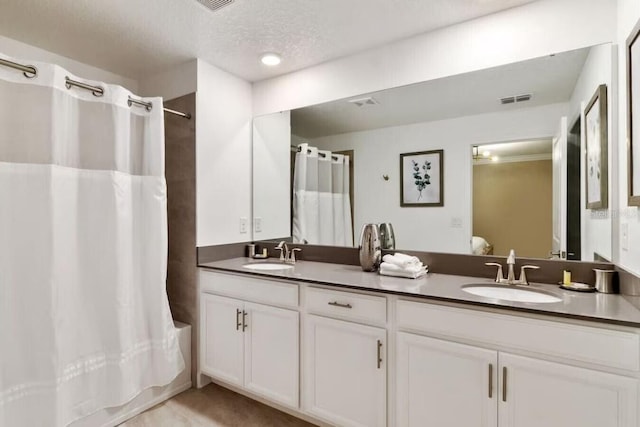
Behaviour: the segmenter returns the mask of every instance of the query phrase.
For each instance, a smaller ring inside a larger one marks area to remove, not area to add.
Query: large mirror
[[[602,147],[593,138],[612,140],[614,67],[615,49],[610,43],[454,76],[254,118],[254,240],[290,238],[295,242],[333,246],[357,246],[361,227],[368,223],[390,223],[394,229],[396,249],[471,254],[506,255],[512,247],[519,256],[582,260],[612,260],[612,223],[605,199],[599,209],[587,209],[587,175],[609,186],[612,157],[597,151],[598,158],[586,156],[587,143]],[[604,114],[591,113],[598,107]],[[602,96],[601,85],[609,89]]]

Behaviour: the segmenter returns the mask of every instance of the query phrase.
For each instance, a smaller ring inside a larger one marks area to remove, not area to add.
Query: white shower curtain
[[[349,166],[349,157],[318,149],[305,143],[299,145],[296,153],[294,175],[293,210],[293,242],[336,246],[353,246],[353,241],[351,212]]]
[[[63,426],[105,407],[121,405],[147,387],[168,384],[184,367],[166,296],[167,221],[162,99],[144,99],[153,103],[152,111],[126,104],[131,93],[121,87],[81,79],[51,64],[12,60],[37,66],[38,75],[28,79],[19,71],[0,65],[0,426]],[[66,77],[104,88],[104,95],[98,98],[90,91],[64,85]]]

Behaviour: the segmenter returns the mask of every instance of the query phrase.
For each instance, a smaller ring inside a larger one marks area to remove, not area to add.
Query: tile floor
[[[211,384],[199,390],[192,388],[158,405],[130,420],[120,425],[120,427],[312,427],[313,425],[214,384]]]

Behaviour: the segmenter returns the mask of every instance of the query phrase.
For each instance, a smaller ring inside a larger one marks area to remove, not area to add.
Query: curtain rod
[[[293,149],[295,149],[295,151],[300,152],[302,151],[302,147],[300,146],[295,146],[291,145],[290,147]],[[319,157],[326,158],[326,154],[321,152],[318,153]],[[338,157],[336,156],[331,156],[332,160],[338,160]],[[312,152],[312,150],[308,149],[307,152],[307,154],[311,154]]]
[[[38,72],[37,68],[32,65],[25,65],[17,63],[0,58],[0,64],[23,72],[23,75],[27,78],[33,78],[37,76]],[[99,97],[104,96],[104,88],[97,86],[88,85],[88,84],[70,79],[69,77],[65,77],[65,85],[67,89],[71,89],[72,86],[91,91],[94,96]],[[152,103],[133,98],[129,95],[128,102],[129,106],[135,105],[143,107],[148,111],[151,111],[153,107]],[[167,108],[163,108],[164,112],[176,115],[187,119],[191,119],[191,114]]]

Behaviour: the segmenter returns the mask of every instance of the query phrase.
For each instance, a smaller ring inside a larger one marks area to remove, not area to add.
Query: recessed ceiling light
[[[490,159],[494,162],[498,162],[499,160],[499,156],[494,156]]]
[[[491,152],[489,151],[485,151],[481,154],[483,154],[483,157],[490,157]]]
[[[266,53],[261,56],[261,61],[264,65],[271,66],[275,66],[280,64],[281,62],[281,56],[275,53]]]

